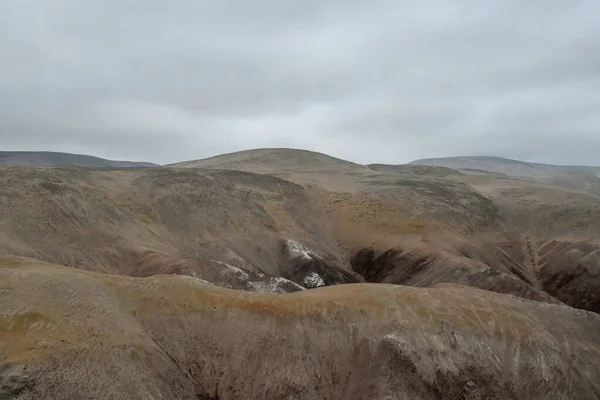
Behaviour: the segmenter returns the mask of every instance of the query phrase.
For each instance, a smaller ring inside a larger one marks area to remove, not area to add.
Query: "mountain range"
[[[600,178],[600,166],[564,166],[525,162],[506,158],[490,156],[460,156],[456,157],[421,159],[410,162],[409,165],[441,166],[456,170],[466,174],[476,174],[482,171],[493,172],[515,178],[546,182],[586,178],[591,179]],[[158,167],[158,164],[147,162],[117,161],[104,159],[92,156],[57,152],[46,152],[0,151],[0,166],[77,166],[95,168]],[[167,166],[194,167],[201,168],[205,167],[233,169],[237,168],[248,169],[254,164],[272,165],[267,158],[274,157],[271,161],[281,167],[285,168],[285,155],[297,152],[313,153],[313,164],[309,168],[316,168],[327,159],[333,157],[304,150],[290,149],[272,149],[266,148],[220,155],[204,159],[175,163]],[[339,159],[337,165],[355,166],[359,164]],[[390,168],[394,165],[372,164],[366,167],[381,168]],[[296,166],[292,157],[287,167],[295,170]]]

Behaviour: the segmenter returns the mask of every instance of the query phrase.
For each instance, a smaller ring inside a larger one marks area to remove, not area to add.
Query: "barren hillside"
[[[287,294],[258,294],[221,288],[184,276],[157,276],[143,279],[84,272],[23,259],[4,258],[0,270],[2,290],[2,315],[0,319],[0,389],[5,397],[24,400],[44,398],[211,399],[534,399],[596,399],[600,394],[600,339],[600,315],[561,306],[525,300],[462,286],[446,285],[432,289],[378,284],[342,285]]]
[[[5,168],[0,178],[4,189],[0,195],[1,208],[12,212],[0,214],[0,249],[3,253],[25,256],[82,269],[118,274],[131,274],[132,267],[144,257],[147,251],[162,252],[176,257],[197,258],[222,262],[235,267],[276,276],[289,274],[285,244],[289,241],[302,243],[314,249],[333,268],[337,261],[337,244],[327,224],[323,223],[323,209],[301,186],[273,177],[237,171],[179,171],[168,169],[123,170],[115,171],[63,168],[51,168]]]
[[[298,171],[307,171],[328,172],[337,171],[350,173],[354,171],[366,171],[367,167],[320,153],[303,150],[291,149],[265,148],[220,155],[205,159],[184,162],[171,165],[170,167],[189,168],[231,169],[257,172]]]
[[[600,197],[592,190],[530,182],[497,173],[458,171],[442,167],[359,165],[316,153],[286,149],[261,149],[159,168],[95,169],[72,167],[0,167],[0,397],[30,399],[47,392],[56,398],[96,398],[101,390],[116,398],[282,399],[411,398],[501,399],[592,398],[600,397],[597,329],[600,310]],[[248,368],[247,360],[266,357],[259,367]]]
[[[451,157],[416,160],[409,164],[413,165],[445,167],[468,173],[475,171],[485,171],[502,174],[515,178],[573,189],[585,190],[600,195],[600,166],[563,166],[534,163],[530,163],[497,157]]]

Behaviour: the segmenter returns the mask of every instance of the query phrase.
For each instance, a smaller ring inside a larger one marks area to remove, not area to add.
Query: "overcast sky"
[[[559,164],[600,164],[600,2],[596,0],[418,0],[253,0],[0,0],[0,150],[48,150],[84,153],[112,159],[142,160],[163,163],[202,158],[225,152],[262,147],[290,147],[314,150],[359,162],[404,163],[418,158],[461,155],[492,155]]]

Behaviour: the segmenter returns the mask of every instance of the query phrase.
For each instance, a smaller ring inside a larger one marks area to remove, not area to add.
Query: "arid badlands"
[[[600,399],[600,167],[560,167],[487,157],[464,157],[423,160],[401,165],[360,165],[318,153],[289,149],[257,149],[165,166],[102,163],[90,157],[55,154],[0,154],[0,399],[222,399],[381,399],[525,399]]]

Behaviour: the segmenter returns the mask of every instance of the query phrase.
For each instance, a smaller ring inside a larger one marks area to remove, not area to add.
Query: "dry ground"
[[[0,280],[3,301],[0,322],[0,354],[3,360],[0,385],[6,398],[25,399],[53,398],[178,399],[536,399],[596,399],[600,394],[600,315],[563,306],[530,301],[463,286],[447,285],[431,289],[379,284],[341,285],[286,294],[261,294],[220,288],[192,278],[177,275],[136,278],[93,273],[44,264],[32,260],[12,258],[1,261]]]
[[[600,397],[600,315],[588,311],[600,312],[600,197],[585,187],[536,183],[484,171],[460,172],[441,167],[415,166],[358,165],[320,154],[286,149],[262,149],[162,168],[109,169],[14,167],[0,169],[0,398],[37,398],[364,399],[454,398],[459,399],[592,399]]]

